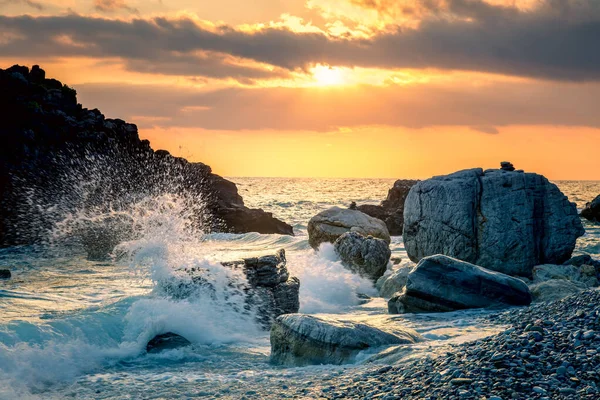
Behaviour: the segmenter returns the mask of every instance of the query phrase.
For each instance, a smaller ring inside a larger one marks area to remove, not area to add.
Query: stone
[[[600,195],[590,202],[588,202],[584,208],[581,213],[581,217],[585,218],[593,222],[600,222]]]
[[[513,172],[511,171],[515,171],[515,168],[512,163],[511,163],[507,161],[503,161],[502,163],[501,161],[501,170]]]
[[[380,220],[371,217],[357,210],[344,209],[337,207],[333,207],[319,213],[310,219],[307,229],[309,236],[309,244],[316,250],[321,243],[333,243],[342,235],[347,232],[356,232],[366,236],[372,236],[383,240],[389,244],[391,240],[386,225]]]
[[[381,239],[374,238],[371,236],[366,237],[356,232],[346,232],[337,239],[334,243],[334,249],[339,256],[343,265],[352,271],[362,276],[375,281],[384,274],[388,266],[391,255],[391,251],[388,243]]]
[[[10,271],[11,270],[5,269],[0,269],[0,279],[10,279],[12,275]]]
[[[384,279],[381,284],[377,285],[381,297],[389,299],[396,293],[402,291],[406,284],[409,274],[415,266],[413,265],[403,265]]]
[[[183,347],[190,346],[191,342],[185,338],[179,335],[172,332],[168,332],[156,336],[147,343],[146,347],[146,351],[151,354]]]
[[[391,236],[398,236],[402,234],[404,219],[403,213],[405,200],[412,186],[416,184],[419,180],[397,180],[389,191],[386,199],[382,201],[380,205],[359,205],[357,209],[370,216],[384,221]]]
[[[540,175],[515,171],[470,169],[443,176],[439,176],[417,183],[410,191],[405,202],[403,238],[408,257],[416,263],[424,257],[436,254],[442,254],[510,275],[531,276],[533,266],[543,264],[561,264],[570,258],[578,237],[583,235],[584,231],[575,206],[556,186]]]
[[[598,285],[594,267],[590,266],[585,269],[583,265],[580,267],[576,267],[572,265],[561,265],[546,264],[533,267],[533,283],[540,283],[549,280],[566,280],[582,284],[586,287],[593,287]],[[590,267],[591,269],[591,274],[589,273]],[[583,272],[587,270],[587,274]]]
[[[408,274],[407,282],[404,290],[390,299],[388,303],[388,309],[391,314],[406,313],[435,312],[443,312],[463,309],[513,305],[518,306],[529,305],[532,300],[528,286],[520,280],[504,274],[486,269],[472,264],[442,255],[436,255],[423,258],[415,268]]]
[[[367,349],[393,345],[414,343],[423,339],[413,330],[401,327],[397,324],[378,327],[372,326],[366,323],[347,319],[336,319],[320,316],[300,314],[290,314],[278,317],[272,327],[270,335],[271,347],[271,362],[278,365],[297,366],[320,364],[341,364],[353,362],[358,353]]]
[[[566,297],[579,293],[585,289],[585,285],[567,280],[559,279],[553,279],[537,283],[529,286],[534,302],[546,302],[559,300]]]

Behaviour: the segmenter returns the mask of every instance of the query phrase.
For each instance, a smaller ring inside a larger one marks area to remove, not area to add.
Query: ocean
[[[142,234],[139,239],[119,244],[114,261],[88,261],[82,249],[60,240],[69,234],[58,225],[47,245],[0,249],[0,267],[12,270],[12,279],[0,282],[0,399],[93,399],[254,398],[319,397],[310,390],[315,382],[330,382],[381,361],[372,350],[360,355],[353,365],[286,368],[269,365],[269,334],[259,328],[252,316],[237,313],[231,303],[226,282],[234,276],[218,262],[275,253],[280,248],[286,249],[290,273],[300,279],[300,313],[338,315],[358,318],[386,313],[386,305],[370,282],[347,271],[337,260],[331,246],[324,245],[319,252],[312,251],[307,241],[306,224],[313,215],[332,206],[347,206],[353,201],[359,204],[379,204],[395,180],[389,179],[334,179],[228,178],[236,183],[247,206],[266,210],[294,226],[295,236],[248,234],[206,234],[191,231],[180,200],[172,196],[163,196],[141,204],[130,212]],[[418,330],[427,340],[406,351],[406,359],[443,352],[447,344],[468,341],[495,333],[499,327],[485,323],[490,311],[476,310],[439,314],[401,316],[398,322]],[[206,270],[224,296],[206,296],[202,294],[183,300],[175,300],[161,292],[161,283],[188,267],[200,267]],[[600,182],[563,181],[555,183],[580,209],[600,193]],[[144,352],[147,341],[156,335],[169,331],[177,332],[191,341],[193,346],[152,354]],[[600,226],[585,222],[586,235],[578,240],[576,252],[600,257]],[[393,255],[408,263],[401,237],[393,237],[391,247]],[[373,297],[366,303],[357,293]]]

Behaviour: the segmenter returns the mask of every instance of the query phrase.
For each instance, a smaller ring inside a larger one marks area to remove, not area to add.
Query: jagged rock
[[[422,259],[416,267],[408,275],[406,286],[402,291],[390,299],[388,303],[388,311],[393,314],[402,313],[443,312],[464,309],[506,305],[529,305],[532,299],[527,285],[519,279],[494,271],[489,270],[472,264],[442,255],[436,255]]]
[[[371,326],[363,322],[341,319],[336,319],[300,314],[292,314],[278,317],[272,327],[270,336],[271,346],[271,362],[281,365],[298,366],[316,364],[340,364],[352,362],[358,353],[366,349],[397,344],[410,344],[421,340],[420,335],[413,330],[404,328],[397,324],[380,327]]]
[[[191,345],[191,342],[185,338],[179,335],[172,332],[168,332],[156,336],[147,343],[146,350],[149,353],[158,353],[166,350],[170,350]]]
[[[370,216],[384,221],[389,231],[390,235],[397,236],[402,234],[404,221],[403,213],[405,200],[412,186],[416,184],[419,180],[397,180],[389,191],[386,199],[382,201],[381,205],[361,205],[355,208]]]
[[[529,286],[534,302],[546,302],[555,301],[571,295],[579,293],[586,289],[583,284],[561,279],[553,279],[537,283]]]
[[[582,210],[581,215],[582,217],[594,222],[600,222],[600,194],[592,201],[586,204],[585,208]]]
[[[11,274],[10,270],[6,269],[0,269],[0,279],[10,279],[12,275]]]
[[[424,257],[436,254],[443,254],[511,275],[531,276],[533,266],[541,264],[561,264],[570,257],[578,237],[585,233],[575,207],[557,187],[541,175],[516,171],[471,169],[433,178],[417,183],[411,190],[406,200],[404,213],[405,221],[403,237],[406,250],[411,260],[417,262]]]
[[[594,267],[583,264],[579,267],[572,265],[561,265],[545,264],[543,265],[535,266],[533,269],[533,283],[535,284],[550,280],[566,280],[582,284],[585,287],[591,287],[598,286],[598,281],[596,277],[596,272]]]
[[[388,276],[383,278],[383,281],[377,285],[378,287],[380,296],[384,298],[389,298],[393,297],[395,293],[402,291],[405,286],[407,282],[409,273],[411,272],[415,265],[406,265],[401,267]]]
[[[371,236],[366,237],[356,232],[346,232],[337,239],[334,244],[335,251],[339,256],[343,265],[352,271],[362,276],[375,281],[385,273],[390,259],[391,253],[388,243],[381,239],[374,238]]]
[[[253,231],[263,233],[293,234],[292,227],[261,210],[246,207],[234,183],[214,174],[209,166],[201,163],[192,163],[163,151],[154,152],[147,140],[140,140],[137,126],[118,119],[106,119],[99,110],[88,110],[78,104],[75,90],[54,79],[47,79],[43,70],[35,65],[30,72],[27,67],[14,66],[5,70],[0,69],[0,109],[2,146],[0,146],[0,246],[35,243],[44,240],[55,223],[74,213],[87,216],[123,210],[143,198],[167,194],[185,197],[195,225],[203,230],[240,233]],[[102,239],[108,247],[112,235],[108,232]]]
[[[333,243],[342,235],[347,232],[357,232],[365,236],[372,236],[376,238],[382,239],[389,244],[391,240],[389,233],[383,221],[373,218],[359,211],[335,207],[323,211],[311,218],[308,224],[309,243],[314,249],[318,249],[319,245],[326,242]]]

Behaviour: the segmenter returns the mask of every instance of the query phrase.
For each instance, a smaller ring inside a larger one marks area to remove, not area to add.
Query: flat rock
[[[318,249],[319,245],[326,242],[333,243],[342,235],[347,232],[356,232],[366,236],[372,236],[383,240],[389,244],[391,240],[386,226],[384,222],[378,219],[369,216],[357,210],[345,209],[337,207],[333,207],[323,211],[311,218],[308,224],[309,243],[314,249]]]
[[[391,255],[391,251],[388,243],[381,239],[371,237],[371,236],[366,237],[356,232],[346,232],[337,239],[334,244],[335,251],[339,256],[343,265],[352,271],[362,276],[375,281],[384,274],[388,266]]]
[[[401,327],[399,323],[376,326],[369,325],[363,321],[347,319],[337,319],[319,316],[300,314],[282,315],[277,318],[271,329],[271,361],[278,365],[298,366],[316,364],[342,364],[352,362],[358,353],[369,348],[394,345],[415,343],[421,339],[420,335],[412,330]]]
[[[501,273],[493,271],[462,261],[441,255],[425,257],[408,275],[407,282],[404,290],[390,299],[388,303],[389,313],[395,313],[443,312],[464,309],[506,305],[529,305],[532,300],[530,290],[523,281]]]
[[[511,275],[530,276],[535,265],[546,264],[561,264],[570,258],[578,237],[585,233],[575,207],[558,188],[541,175],[505,170],[483,170],[479,168],[461,171],[449,175],[435,177],[418,183],[412,187],[405,202],[403,238],[406,250],[411,260],[417,262],[426,256],[442,254]]]

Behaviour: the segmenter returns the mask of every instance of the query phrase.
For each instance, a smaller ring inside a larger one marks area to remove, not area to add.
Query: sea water
[[[371,362],[395,362],[441,351],[447,344],[476,339],[497,332],[498,327],[486,322],[487,311],[476,310],[442,314],[399,316],[397,322],[419,331],[427,340],[391,358],[377,356],[382,349],[374,349],[361,354],[353,365],[286,368],[269,365],[269,335],[256,324],[252,310],[241,313],[245,280],[234,271],[221,266],[220,262],[273,253],[280,248],[286,249],[290,274],[301,279],[300,312],[359,319],[386,313],[386,302],[380,298],[370,282],[346,271],[337,259],[330,245],[324,245],[317,253],[308,246],[306,228],[309,218],[330,206],[348,206],[351,202],[377,204],[384,198],[394,181],[386,179],[321,179],[233,178],[248,207],[267,209],[277,217],[293,225],[296,236],[249,234],[207,234],[189,229],[188,217],[180,200],[170,195],[143,201],[129,212],[140,231],[137,239],[119,244],[111,261],[89,261],[80,247],[65,245],[69,222],[57,226],[54,239],[44,246],[8,248],[0,251],[0,266],[11,269],[14,278],[0,282],[0,399],[77,399],[226,398],[282,398],[303,392],[306,398],[317,397],[311,390],[315,383],[333,381],[341,375],[369,368]],[[162,292],[162,284],[172,279],[187,279],[182,268],[202,268],[216,290],[208,294],[201,290],[181,301]],[[156,335],[170,331],[180,334],[192,342],[192,346],[153,354],[145,353],[146,342]],[[600,192],[600,182],[556,182],[564,193],[581,208]],[[600,226],[585,222],[586,235],[579,239],[576,252],[600,256]],[[401,237],[393,237],[391,245],[393,256],[407,260]],[[366,303],[357,293],[373,296]]]

